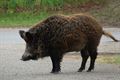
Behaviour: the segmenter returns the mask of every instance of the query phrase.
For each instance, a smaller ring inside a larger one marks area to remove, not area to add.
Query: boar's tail
[[[116,42],[118,42],[118,41],[112,34],[105,31],[103,31],[103,35],[104,35],[111,38],[112,39]]]

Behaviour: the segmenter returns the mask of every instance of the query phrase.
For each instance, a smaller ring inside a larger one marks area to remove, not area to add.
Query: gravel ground
[[[120,65],[96,63],[96,67],[94,71],[87,73],[89,72],[84,71],[80,73],[78,72],[77,71],[80,66],[81,62],[81,57],[80,59],[76,59],[68,58],[65,57],[62,63],[62,72],[59,74],[52,74],[48,72],[50,72],[52,67],[50,58],[49,57],[47,58],[41,59],[37,61],[32,61],[24,62],[20,60],[21,57],[24,51],[25,45],[24,41],[21,39],[20,38],[17,33],[19,29],[0,29],[0,80],[62,80],[84,80],[120,80]],[[99,53],[107,53],[120,54],[120,42],[117,43],[108,38],[107,38],[103,36],[99,47],[98,49]],[[105,30],[112,32],[115,37],[120,40],[120,28],[114,28],[116,29],[110,28],[106,28]],[[88,62],[87,66],[87,68],[89,64]],[[76,56],[78,56],[77,54]]]

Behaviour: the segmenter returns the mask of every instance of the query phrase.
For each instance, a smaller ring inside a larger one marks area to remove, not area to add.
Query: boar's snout
[[[24,53],[21,59],[23,61],[27,61],[31,59],[32,55],[31,55],[28,53]]]
[[[38,59],[36,55],[32,55],[29,53],[24,53],[21,59],[23,61],[33,60],[37,60]]]

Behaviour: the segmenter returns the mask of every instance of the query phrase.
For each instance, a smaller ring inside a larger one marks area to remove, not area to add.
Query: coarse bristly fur
[[[88,58],[89,57],[91,58],[90,65],[89,69],[87,70],[88,72],[94,69],[94,66],[95,60],[97,57],[97,48],[100,42],[101,37],[103,34],[108,36],[114,40],[115,41],[117,41],[112,35],[107,33],[108,32],[103,31],[103,30],[100,24],[92,17],[88,15],[84,14],[76,14],[74,15],[68,16],[60,15],[56,15],[48,17],[48,18],[34,26],[35,27],[30,28],[28,32],[33,33],[36,35],[37,35],[38,46],[40,46],[39,50],[36,52],[42,52],[38,54],[40,55],[40,57],[50,56],[50,57],[52,61],[53,66],[52,73],[56,73],[60,71],[60,63],[62,59],[64,54],[67,52],[75,51],[79,51],[81,52],[82,60],[81,66],[79,70],[78,71],[80,72],[84,70],[85,69],[85,65]],[[41,46],[42,43],[42,48]],[[40,40],[40,44],[39,42]]]

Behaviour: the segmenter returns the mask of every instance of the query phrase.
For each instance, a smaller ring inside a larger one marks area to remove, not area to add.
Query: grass
[[[28,13],[21,13],[17,14],[19,13],[15,14],[17,13],[12,14],[14,13],[10,14],[4,14],[0,15],[0,27],[4,28],[9,27],[13,27],[11,28],[16,27],[28,27],[32,26],[32,25],[37,23],[38,22],[39,22],[48,16],[49,16],[49,14],[45,12],[42,12],[38,14]]]
[[[116,64],[120,64],[120,55],[99,55],[97,59],[98,64],[99,63],[103,63]]]
[[[115,55],[106,54],[102,55],[98,55],[96,62],[99,63],[112,64],[120,64],[120,55],[115,54],[117,55]],[[75,60],[79,60],[81,58],[80,55],[66,55],[64,59],[70,60],[69,59]]]
[[[62,8],[62,6],[66,5],[64,4],[74,5],[74,6],[79,4],[83,4],[87,2],[92,2],[100,4],[102,4],[106,1],[104,0],[0,0],[0,7],[4,8],[7,7],[8,9],[12,9],[15,10],[17,6],[18,7],[25,8],[31,8],[29,9],[36,8],[36,6],[41,7],[44,9],[44,8],[49,9],[54,9],[59,8],[57,9]]]
[[[120,55],[116,57],[115,63],[116,63],[120,64]]]
[[[120,0],[101,0],[0,0],[0,28],[5,28],[10,27],[14,28],[15,27],[29,27],[44,19],[53,14],[58,13],[66,14],[70,14],[74,12],[75,13],[79,13],[87,9],[89,9],[89,7],[93,6],[91,9],[87,11],[86,12],[91,14],[96,17],[98,21],[99,21],[103,24],[109,26],[107,25],[114,26],[118,26],[119,28],[120,22]],[[97,4],[98,5],[98,9],[94,8],[96,9],[93,8],[94,6],[88,3],[87,2],[93,2]],[[84,6],[86,2],[86,6],[80,7],[82,3]],[[4,12],[4,8],[8,10],[7,11],[5,10]],[[99,6],[100,3],[100,8]],[[7,6],[8,8],[5,7]],[[4,13],[5,12],[7,13]]]

